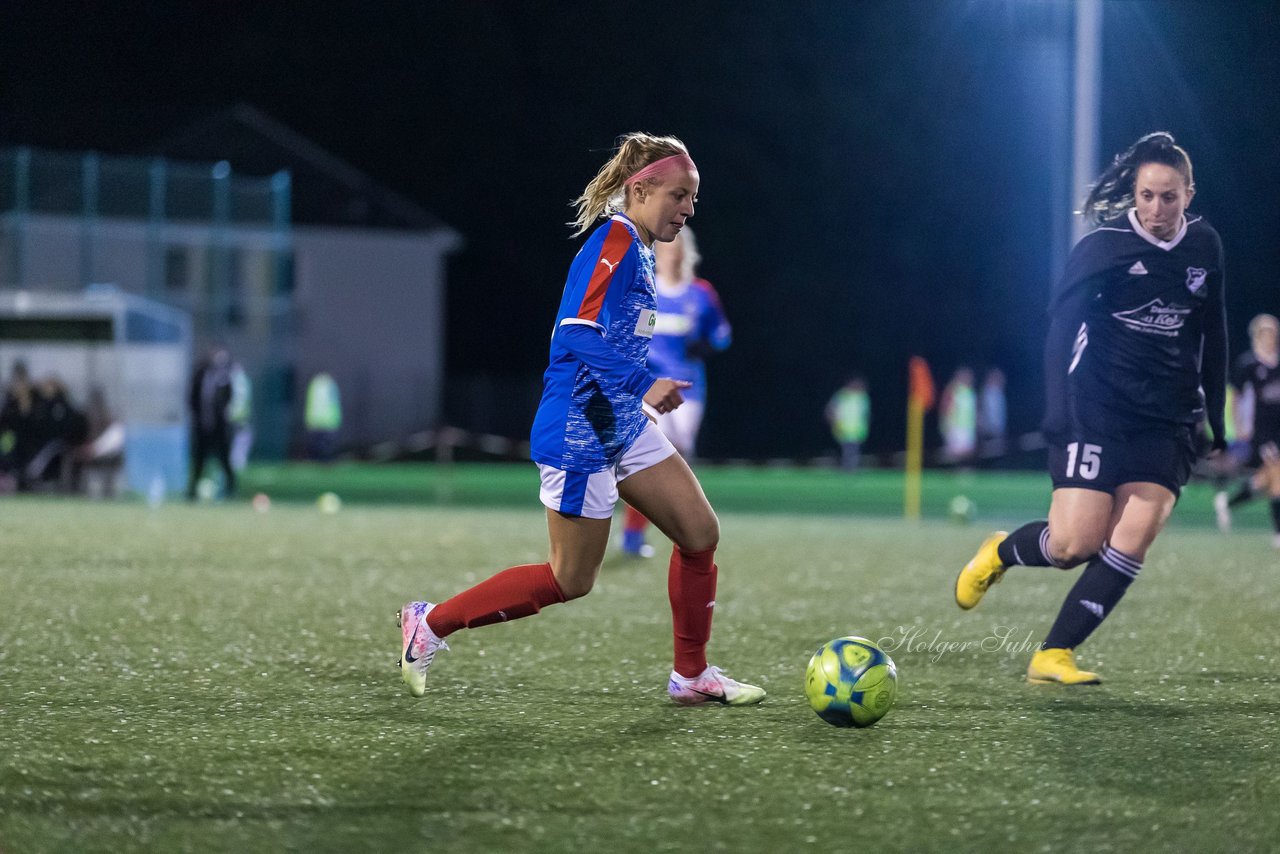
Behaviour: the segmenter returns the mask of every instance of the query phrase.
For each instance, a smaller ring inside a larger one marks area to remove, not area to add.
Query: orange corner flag
[[[918,403],[924,411],[931,409],[935,402],[935,389],[932,377],[927,362],[920,356],[911,356],[909,362],[909,399],[913,402]]]

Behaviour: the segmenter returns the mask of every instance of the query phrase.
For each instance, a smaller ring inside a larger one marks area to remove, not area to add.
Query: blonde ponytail
[[[577,208],[577,216],[568,225],[575,228],[573,236],[578,236],[589,230],[597,219],[624,210],[626,199],[625,181],[648,164],[663,158],[688,152],[683,142],[672,136],[656,136],[640,132],[635,132],[618,137],[612,157],[601,168],[579,196],[570,203]]]

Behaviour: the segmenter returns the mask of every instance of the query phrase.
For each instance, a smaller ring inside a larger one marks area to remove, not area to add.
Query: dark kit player
[[[971,609],[1011,565],[1068,568],[1088,562],[1028,669],[1028,680],[1038,683],[1087,684],[1100,682],[1098,675],[1077,669],[1074,652],[1114,609],[1141,569],[1148,550],[1170,514],[1195,460],[1198,423],[1207,418],[1214,453],[1225,447],[1224,418],[1227,355],[1222,245],[1216,231],[1202,218],[1186,212],[1195,190],[1190,159],[1168,133],[1154,133],[1140,139],[1102,174],[1085,201],[1084,214],[1099,226],[1079,241],[1052,296],[1045,354],[1046,411],[1042,427],[1048,442],[1053,491],[1048,519],[1029,522],[1008,535],[1000,531],[988,538],[957,578],[955,596],[960,608]]]
[[[1237,408],[1252,412],[1252,417],[1248,419],[1250,456],[1245,464],[1256,471],[1229,497],[1222,491],[1214,499],[1219,528],[1230,530],[1230,510],[1260,494],[1268,495],[1273,523],[1272,545],[1280,549],[1280,424],[1280,322],[1271,314],[1260,314],[1251,321],[1249,327],[1251,349],[1239,357],[1233,365],[1231,381],[1237,392],[1236,399]]]

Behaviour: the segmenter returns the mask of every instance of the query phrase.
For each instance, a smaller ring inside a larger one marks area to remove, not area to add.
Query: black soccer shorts
[[[1049,448],[1049,469],[1054,487],[1087,488],[1112,494],[1121,483],[1150,482],[1166,487],[1177,496],[1188,481],[1197,456],[1192,430],[1188,426],[1152,424],[1115,429],[1104,433],[1077,426],[1064,441],[1051,444]]]

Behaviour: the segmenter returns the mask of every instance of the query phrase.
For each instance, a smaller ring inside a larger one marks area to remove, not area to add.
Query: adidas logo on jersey
[[[1147,275],[1148,271],[1140,260],[1129,268],[1128,273],[1131,275]]]

